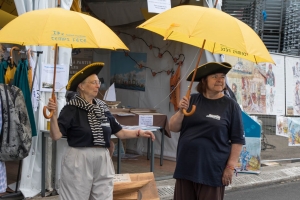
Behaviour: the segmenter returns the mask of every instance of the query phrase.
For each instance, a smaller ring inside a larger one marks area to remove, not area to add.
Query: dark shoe
[[[9,193],[14,193],[15,191],[11,189],[8,187],[7,186],[6,192]]]
[[[3,196],[7,195],[8,194],[10,193],[4,192],[2,193],[0,193],[0,197]]]

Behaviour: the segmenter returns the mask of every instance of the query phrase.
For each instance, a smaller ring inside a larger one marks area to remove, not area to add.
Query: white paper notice
[[[148,12],[151,13],[161,13],[169,9],[171,9],[171,1],[169,0],[147,0],[148,8]]]
[[[131,178],[130,178],[129,174],[115,174],[113,181],[114,183],[119,182],[131,182]]]
[[[152,126],[153,124],[153,115],[139,115],[139,126]]]
[[[52,92],[53,84],[54,66],[51,64],[44,64],[42,67],[41,74],[40,91]],[[63,65],[56,65],[56,71],[55,92],[65,92],[66,90],[66,86],[68,82],[68,71],[67,66]]]

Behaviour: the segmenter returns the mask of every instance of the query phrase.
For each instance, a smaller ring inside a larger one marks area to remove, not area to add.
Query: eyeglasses
[[[223,74],[221,75],[214,74],[209,76],[214,79],[222,78],[220,79],[225,79],[226,75]]]
[[[101,82],[99,80],[95,80],[93,81],[85,81],[88,83],[95,85],[101,85]]]

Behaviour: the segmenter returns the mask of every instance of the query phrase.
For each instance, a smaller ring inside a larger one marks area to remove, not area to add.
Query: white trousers
[[[113,178],[115,173],[114,168],[108,149],[104,148],[86,147],[80,148],[68,147],[62,159],[61,170],[60,188],[59,190],[61,200],[113,200]]]

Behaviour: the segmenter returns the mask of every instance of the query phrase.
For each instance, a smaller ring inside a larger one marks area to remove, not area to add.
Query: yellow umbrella
[[[1,17],[0,24],[0,29],[3,27],[12,20],[16,18],[17,17],[13,15],[6,12],[2,10],[0,10],[0,19]]]
[[[151,18],[137,27],[151,31],[163,36],[165,40],[173,40],[196,46],[214,53],[225,54],[234,56],[249,60],[256,63],[263,62],[267,62],[274,63],[274,62],[263,42],[253,30],[253,29],[241,21],[217,9],[198,6],[186,5],[182,6],[178,6],[157,15]],[[195,77],[194,75],[191,82],[186,95],[189,98],[192,85]],[[202,53],[202,50],[199,55],[194,74],[195,76]],[[184,112],[186,116],[192,115],[196,108],[194,104],[191,113]]]
[[[60,8],[48,8],[50,9],[37,10],[25,13],[13,20],[0,30],[0,43],[10,43],[24,45],[55,46],[54,71],[52,94],[52,98],[55,99],[54,89],[55,90],[56,65],[57,59],[57,47],[60,46],[72,48],[102,48],[114,50],[119,49],[129,50],[126,46],[112,30],[100,21],[90,16],[76,12],[67,10]],[[44,107],[44,115],[47,119],[51,118],[53,111],[47,116],[46,111],[46,107]]]

